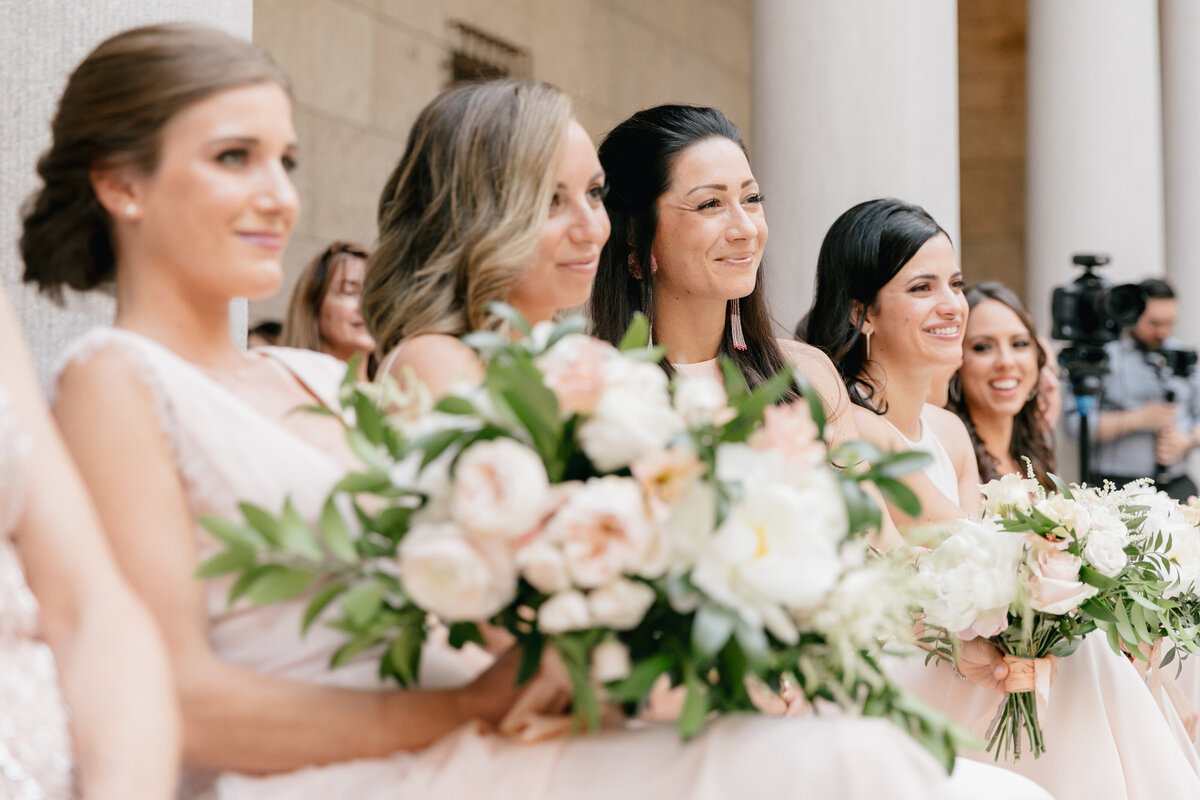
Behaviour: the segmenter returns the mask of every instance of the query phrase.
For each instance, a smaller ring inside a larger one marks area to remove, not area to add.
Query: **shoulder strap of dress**
[[[391,367],[393,366],[399,355],[403,346],[403,341],[394,347],[387,355],[376,371],[376,380],[378,380],[383,376],[390,374]]]

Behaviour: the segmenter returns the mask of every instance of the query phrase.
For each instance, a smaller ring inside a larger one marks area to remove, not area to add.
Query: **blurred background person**
[[[1048,358],[1040,343],[1032,317],[1015,293],[1001,283],[988,281],[969,288],[965,294],[970,309],[965,330],[962,365],[949,382],[948,407],[962,419],[971,437],[982,483],[1010,473],[1025,474],[1027,457],[1039,482],[1052,490],[1048,473],[1054,470],[1054,456],[1040,400],[1042,374]]]
[[[359,377],[366,380],[369,357],[375,347],[375,341],[365,326],[360,308],[367,252],[363,247],[337,240],[315,258],[301,274],[293,290],[280,345],[324,352],[346,362],[356,354],[362,354],[359,369]]]
[[[249,328],[247,335],[247,347],[250,348],[279,345],[283,330],[283,324],[276,320],[267,319],[260,322]]]
[[[1153,477],[1159,488],[1180,501],[1198,493],[1196,485],[1187,472],[1187,454],[1197,446],[1200,435],[1200,388],[1195,377],[1195,351],[1184,349],[1173,333],[1180,305],[1171,286],[1161,279],[1148,279],[1139,284],[1146,299],[1145,310],[1124,336],[1106,346],[1110,369],[1099,400],[1099,413],[1093,416],[1091,435],[1094,445],[1090,472],[1097,481],[1110,480],[1119,486],[1138,478]],[[1078,435],[1078,414],[1068,415],[1071,435]]]

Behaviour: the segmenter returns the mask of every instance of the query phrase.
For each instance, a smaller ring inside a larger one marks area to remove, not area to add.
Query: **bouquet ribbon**
[[[1147,653],[1145,645],[1139,644],[1139,648],[1147,657],[1149,661],[1148,666],[1135,659],[1134,664],[1145,674],[1150,688],[1156,699],[1164,695],[1174,706],[1189,737],[1194,739],[1198,716],[1196,709],[1180,688],[1172,675],[1164,672],[1161,667],[1161,638]]]
[[[1010,694],[1034,692],[1039,715],[1044,713],[1049,697],[1049,693],[1057,668],[1057,657],[1052,655],[1041,658],[1030,658],[1008,655],[1003,655],[1003,661],[1008,667],[1008,674],[1004,681],[1004,690]]]

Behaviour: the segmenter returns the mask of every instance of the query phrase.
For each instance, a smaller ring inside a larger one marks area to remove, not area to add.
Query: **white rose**
[[[1010,473],[980,486],[982,497],[981,506],[989,514],[1004,515],[1016,510],[1027,513],[1032,509],[1033,500],[1039,484],[1034,480],[1022,477],[1018,474]]]
[[[955,523],[955,532],[921,560],[919,571],[920,580],[925,598],[924,607],[926,621],[931,625],[943,628],[965,639],[994,636],[1007,627],[1007,612],[1019,592],[1018,569],[1024,555],[1024,541],[1018,536],[1001,530],[991,521],[960,520]]]
[[[609,683],[627,678],[631,671],[631,661],[628,649],[619,641],[613,638],[608,638],[597,645],[592,654],[590,674],[593,681],[600,684]]]
[[[400,577],[405,590],[418,605],[448,622],[486,620],[514,599],[516,592],[516,572],[510,557],[497,543],[483,543],[470,540],[454,525],[449,523],[419,524],[407,533],[399,546]]]
[[[521,548],[517,552],[515,558],[516,565],[523,577],[538,591],[547,594],[552,594],[569,588],[570,582],[565,560],[561,550],[539,538],[532,543]]]
[[[537,525],[545,509],[549,491],[549,482],[542,460],[533,450],[512,439],[498,438],[475,443],[463,452],[455,467],[452,494],[452,513],[454,518],[468,533],[485,538],[515,538],[528,532]]]
[[[552,596],[538,609],[538,627],[541,632],[551,635],[590,628],[593,624],[586,599],[582,592],[570,590]]]
[[[833,641],[846,641],[853,649],[875,649],[880,643],[910,633],[912,624],[908,606],[915,595],[915,573],[906,565],[876,557],[861,567],[848,572],[832,591],[823,606],[813,616],[813,626]]]
[[[584,485],[573,492],[546,524],[543,533],[547,541],[562,548],[568,572],[576,585],[587,588],[605,585],[627,572],[655,578],[666,570],[668,556],[660,531],[650,518],[645,500],[638,485],[632,478],[608,477],[589,479]]]
[[[587,597],[591,616],[597,626],[618,630],[630,630],[638,625],[654,602],[656,595],[654,589],[644,583],[625,579],[618,579],[612,583],[592,590]]]
[[[723,425],[737,415],[728,405],[728,399],[722,383],[714,376],[681,376],[676,380],[673,402],[675,409],[687,426],[694,428],[712,425]]]
[[[581,447],[600,472],[611,472],[628,466],[649,450],[665,447],[672,437],[684,429],[682,421],[671,406],[665,375],[658,366],[621,357],[611,358],[606,370],[607,381],[603,394],[595,406],[592,413],[579,427],[577,432]]]
[[[1091,511],[1092,526],[1085,539],[1082,553],[1085,561],[1102,574],[1112,578],[1118,575],[1126,566],[1128,559],[1124,549],[1129,543],[1128,529],[1115,511],[1105,507],[1097,507]]]
[[[1034,508],[1059,525],[1052,533],[1059,538],[1073,538],[1074,534],[1085,534],[1090,525],[1090,515],[1087,507],[1083,504],[1067,498],[1060,494],[1053,494],[1048,497],[1038,501],[1034,504]]]

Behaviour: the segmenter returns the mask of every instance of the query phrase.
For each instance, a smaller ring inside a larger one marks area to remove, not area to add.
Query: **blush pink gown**
[[[903,732],[883,720],[848,717],[773,718],[749,715],[720,718],[692,742],[682,743],[671,725],[632,723],[624,729],[530,745],[518,744],[468,724],[425,750],[257,777],[233,774],[189,774],[184,797],[229,800],[293,800],[423,798],[702,800],[736,797],[877,799],[992,798],[999,800],[1046,800],[1050,795],[1011,773],[965,762],[952,779]],[[78,361],[103,348],[113,348],[134,364],[156,397],[159,423],[169,439],[192,512],[235,518],[238,499],[277,510],[289,496],[303,517],[316,519],[330,487],[346,472],[346,465],[260,412],[155,341],[118,329],[96,329],[84,337],[66,357]],[[271,607],[226,606],[228,582],[214,580],[207,588],[212,648],[223,658],[265,674],[368,690],[382,688],[369,662],[331,671],[326,667],[340,637],[316,625],[304,639],[299,637],[300,602]],[[331,398],[346,368],[338,361],[307,351],[269,349],[269,357],[319,397]],[[427,687],[465,684],[489,662],[480,651],[461,652],[433,644],[422,663],[421,682]],[[219,547],[203,530],[196,529],[201,559]]]
[[[47,645],[38,638],[38,606],[26,582],[11,535],[22,510],[24,493],[24,462],[33,441],[20,430],[7,395],[0,385],[0,798],[11,800],[65,800],[72,796],[72,753],[67,714],[60,692],[53,657]]]

